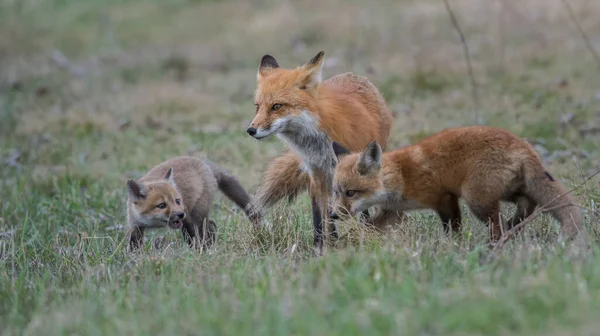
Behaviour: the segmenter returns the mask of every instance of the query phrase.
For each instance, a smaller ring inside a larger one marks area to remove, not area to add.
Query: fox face
[[[309,111],[316,111],[316,102],[315,98],[318,87],[322,80],[322,68],[324,52],[321,51],[313,58],[305,64],[294,69],[282,69],[273,56],[266,54],[261,59],[257,75],[257,88],[255,94],[255,100],[256,114],[247,129],[247,133],[256,139],[263,139],[273,134],[293,132],[295,127],[300,127],[308,122],[315,122]]]
[[[173,180],[172,168],[169,168],[163,180],[145,184],[132,180],[127,181],[129,200],[131,204],[134,216],[137,222],[142,224],[145,228],[154,228],[169,227],[177,230],[183,226],[183,219],[186,217],[184,204]]]
[[[333,144],[334,151],[338,159],[333,179],[333,212],[332,217],[356,215],[374,205],[380,203],[385,196],[385,191],[380,174],[381,169],[382,151],[380,146],[375,140],[368,144],[361,154],[353,154],[334,141]]]

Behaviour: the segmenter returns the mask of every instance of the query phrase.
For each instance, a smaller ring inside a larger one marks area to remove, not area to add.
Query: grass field
[[[548,216],[540,216],[494,259],[485,247],[486,230],[463,206],[465,221],[461,239],[447,239],[433,211],[412,212],[409,222],[380,238],[349,223],[341,227],[341,240],[322,257],[313,256],[310,204],[306,193],[291,205],[280,204],[265,215],[274,226],[254,234],[242,212],[220,194],[211,211],[219,229],[218,242],[212,251],[194,252],[185,246],[178,232],[162,230],[146,236],[145,253],[133,255],[124,250],[126,182],[171,156],[187,154],[213,159],[238,177],[250,192],[256,190],[264,168],[285,146],[275,138],[258,143],[244,132],[254,114],[253,97],[258,61],[264,53],[272,53],[284,67],[302,64],[323,49],[326,55],[324,77],[349,71],[366,76],[381,89],[395,117],[389,148],[399,148],[448,127],[481,123],[506,128],[534,143],[553,174],[571,188],[600,168],[600,68],[561,0],[451,0],[451,4],[467,40],[476,81],[478,104],[474,102],[460,39],[441,0],[297,1],[107,0],[0,1],[0,239],[0,332],[4,335],[104,335],[108,334],[201,335],[347,335],[370,334],[425,335],[595,335],[600,327],[600,258],[596,244],[591,251],[568,253],[555,242],[559,225]],[[593,49],[600,51],[600,1],[570,0],[570,5]],[[573,191],[584,210],[587,230],[598,238],[600,178],[594,178]]]

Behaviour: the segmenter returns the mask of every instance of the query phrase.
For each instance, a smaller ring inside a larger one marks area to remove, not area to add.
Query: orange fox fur
[[[581,214],[572,196],[561,183],[553,178],[543,165],[539,156],[529,143],[503,129],[484,126],[472,126],[447,129],[408,147],[385,153],[375,141],[366,146],[361,153],[352,153],[339,144],[334,142],[333,147],[339,160],[334,177],[334,216],[362,211],[365,207],[378,206],[382,210],[372,221],[379,229],[389,224],[395,212],[417,209],[434,209],[439,216],[446,232],[461,230],[461,216],[458,200],[463,198],[473,214],[482,221],[490,223],[490,241],[495,243],[501,236],[500,200],[515,203],[517,207],[516,213],[507,223],[508,228],[512,228],[532,213],[537,206],[547,205],[549,213],[561,223],[561,235],[568,239],[581,231],[583,223]]]
[[[275,134],[289,145],[290,149],[274,160],[264,173],[264,179],[255,196],[254,203],[260,209],[271,206],[286,196],[290,201],[301,192],[308,188],[311,196],[315,234],[315,246],[322,247],[322,224],[328,218],[332,178],[336,160],[330,141],[335,140],[353,150],[361,150],[370,140],[377,140],[385,149],[392,121],[392,116],[377,88],[365,78],[348,73],[340,74],[322,82],[323,51],[305,64],[294,69],[281,68],[275,59],[269,55],[264,55],[261,59],[257,75],[257,87],[255,95],[256,115],[246,131],[256,139],[262,139]],[[329,230],[336,236],[335,225],[329,223]]]

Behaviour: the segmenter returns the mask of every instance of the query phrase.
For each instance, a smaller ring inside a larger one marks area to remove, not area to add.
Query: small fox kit
[[[184,237],[189,245],[194,245],[196,236],[205,246],[210,246],[215,241],[216,225],[214,221],[209,218],[209,212],[217,187],[238,206],[243,209],[252,222],[257,223],[262,219],[260,213],[254,210],[250,203],[250,198],[237,179],[212,162],[202,160],[194,157],[183,156],[170,159],[156,166],[140,179],[127,181],[128,190],[127,213],[129,228],[129,243],[131,248],[138,248],[143,241],[144,229],[163,228],[181,229]]]
[[[352,150],[361,150],[370,140],[376,140],[385,148],[392,121],[392,116],[377,88],[365,78],[348,73],[337,75],[322,82],[323,51],[319,53],[305,64],[294,69],[282,69],[272,55],[265,55],[261,58],[257,75],[257,87],[255,95],[256,114],[246,132],[256,139],[263,139],[275,134],[292,148],[272,162],[265,173],[264,179],[255,196],[255,203],[259,209],[270,206],[286,196],[290,201],[298,194],[308,188],[310,193],[313,212],[314,244],[319,250],[322,246],[323,232],[323,223],[328,219],[332,180],[336,158],[330,141],[335,140]],[[328,227],[331,234],[337,236],[335,226],[330,222]]]
[[[438,213],[447,234],[451,228],[455,233],[461,229],[461,216],[458,200],[462,197],[474,215],[482,221],[490,223],[490,242],[496,242],[501,236],[499,201],[515,202],[517,209],[515,215],[506,223],[509,229],[518,224],[533,212],[537,206],[547,205],[549,213],[561,223],[561,233],[564,238],[572,238],[582,229],[583,222],[581,214],[571,195],[559,181],[555,180],[544,167],[539,156],[527,142],[503,129],[484,126],[472,126],[447,129],[408,147],[385,153],[375,141],[366,146],[361,154],[351,153],[337,142],[333,147],[340,160],[334,175],[334,186],[335,212],[332,217],[361,211],[371,206],[377,206],[382,210],[373,220],[373,225],[382,229],[400,211],[419,209],[433,209]]]

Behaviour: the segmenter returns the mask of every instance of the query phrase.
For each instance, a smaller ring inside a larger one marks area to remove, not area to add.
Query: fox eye
[[[355,195],[356,191],[354,190],[347,190],[345,193],[347,197],[353,197]]]
[[[272,110],[275,111],[279,110],[282,106],[282,104],[275,104],[272,106]]]
[[[176,199],[175,201],[177,205],[180,205],[180,199]]]
[[[159,204],[155,207],[161,209],[162,209],[166,208],[166,204],[164,202]]]

